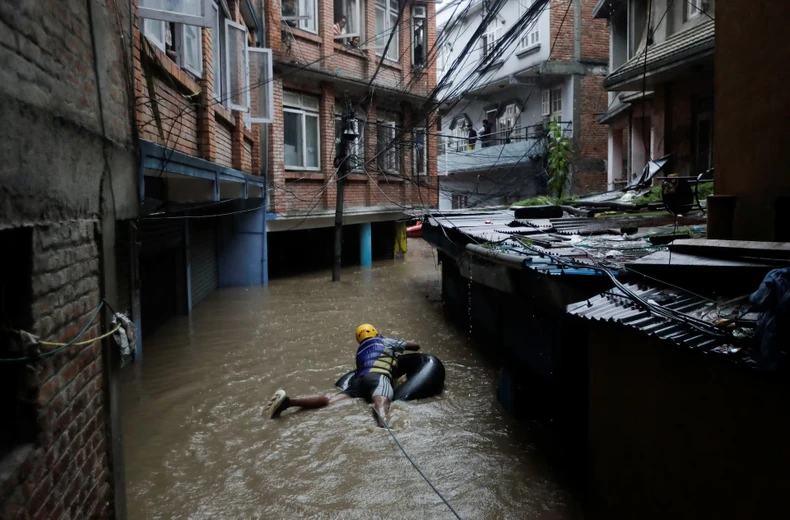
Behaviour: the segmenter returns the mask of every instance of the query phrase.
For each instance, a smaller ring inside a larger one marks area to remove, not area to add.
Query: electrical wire
[[[0,358],[0,362],[10,362],[31,361],[42,358],[49,357],[69,347],[77,345],[85,345],[93,343],[110,335],[120,328],[120,324],[115,329],[96,338],[80,342],[76,341],[84,335],[93,323],[104,305],[105,302],[102,300],[97,307],[89,320],[76,336],[67,342],[63,343],[43,341],[37,341],[38,344],[49,346],[58,346],[58,348],[52,350],[35,356],[30,356],[15,358]],[[17,334],[21,334],[21,330],[7,329]]]

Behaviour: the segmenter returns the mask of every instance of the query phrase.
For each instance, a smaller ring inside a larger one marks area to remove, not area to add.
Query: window
[[[212,19],[211,0],[138,0],[138,13],[139,17],[149,19],[203,27],[211,27],[213,22]]]
[[[202,36],[201,27],[149,19],[143,19],[143,34],[157,47],[168,54],[181,67],[199,77],[202,76]]]
[[[544,117],[551,116],[550,91],[544,90],[542,91],[541,108],[541,115]]]
[[[364,167],[364,126],[363,121],[358,116],[350,120],[351,129],[356,133],[357,137],[349,143],[348,160],[351,171],[362,171]],[[343,131],[342,116],[344,111],[342,103],[338,103],[335,109],[336,113],[335,118],[335,140],[336,146],[340,146],[342,142],[341,138]],[[337,151],[342,154],[342,149]]]
[[[398,23],[398,0],[375,0],[375,17],[376,35],[375,39],[376,45],[376,54],[387,58],[393,61],[399,61],[399,40]],[[385,55],[383,54],[388,41],[391,41]]]
[[[709,11],[709,0],[685,0],[685,17],[686,21],[692,20],[701,16]]]
[[[425,66],[426,58],[426,6],[422,5],[414,5],[412,8],[412,63],[414,67],[421,67]]]
[[[213,24],[211,28],[212,34],[213,82],[214,90],[214,97],[221,102],[225,91],[224,74],[224,57],[222,50],[224,47],[224,32],[222,29],[225,25],[226,13],[215,3],[212,4],[213,14]]]
[[[396,140],[397,130],[395,116],[383,115],[377,122],[377,162],[379,169],[383,172],[388,172],[395,173],[399,172],[399,152]]]
[[[273,69],[271,49],[247,47],[247,61],[248,65],[245,90],[248,92],[249,118],[244,118],[251,123],[272,123],[274,110],[272,88]]]
[[[556,89],[546,90],[542,91],[541,113],[544,118],[549,116],[562,118],[562,88],[554,88]]]
[[[245,81],[247,73],[247,28],[243,25],[234,23],[230,20],[225,20],[225,42],[226,90],[230,108],[234,110],[246,111],[249,104],[249,90],[245,88]]]
[[[539,17],[535,17],[528,27],[528,30],[526,34],[519,39],[519,48],[523,50],[539,44],[540,36],[538,27]],[[519,8],[519,18],[522,18],[527,12],[534,2],[534,0],[518,0]]]
[[[320,153],[319,110],[320,103],[317,97],[307,95],[294,92],[284,91],[283,96],[284,113],[283,122],[285,167],[289,168],[317,170],[320,166],[319,157]]]
[[[32,234],[30,227],[0,231],[0,241],[7,251],[15,251],[4,259],[5,268],[0,273],[0,332],[0,358],[16,358],[25,356],[27,352],[19,346],[18,337],[1,327],[6,327],[19,330],[30,330],[33,324],[30,312],[32,308]],[[28,364],[22,363],[0,362],[0,409],[4,422],[0,432],[0,460],[26,445],[34,442],[37,434],[36,417],[36,389],[30,388],[27,379]],[[70,381],[64,381],[64,385]]]
[[[143,34],[157,47],[164,52],[166,49],[166,26],[165,22],[151,19],[143,19]]]
[[[482,53],[484,57],[489,56],[494,50],[497,42],[501,36],[502,32],[501,28],[492,28],[487,31],[482,37]]]
[[[450,149],[451,151],[462,152],[467,149],[467,143],[469,132],[469,128],[466,124],[465,119],[457,121],[457,122],[452,131],[454,137],[452,141]]]
[[[440,47],[438,51],[437,60],[437,74],[439,80],[444,76],[448,69],[450,57],[451,47],[449,43]]]
[[[416,128],[413,134],[413,173],[417,176],[424,175],[426,174],[427,160],[427,138],[425,128]]]
[[[318,23],[317,0],[282,0],[282,19],[288,26],[301,29],[313,33],[317,33]]]
[[[362,40],[364,24],[363,11],[361,7],[362,0],[334,0],[335,32],[334,39],[348,43],[352,37],[358,36]]]
[[[550,90],[551,112],[551,116],[562,118],[562,89],[560,88]]]
[[[462,209],[467,207],[468,203],[468,195],[454,194],[452,196],[452,209]]]
[[[200,27],[189,25],[178,25],[180,36],[179,41],[180,47],[178,51],[180,66],[199,77],[202,76],[202,31]]]
[[[506,144],[512,141],[510,140],[517,140],[521,133],[520,116],[521,111],[517,104],[511,103],[506,107],[502,116],[499,120],[499,128],[500,136]]]

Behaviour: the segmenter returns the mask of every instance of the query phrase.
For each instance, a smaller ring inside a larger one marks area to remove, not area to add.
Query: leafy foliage
[[[560,199],[569,183],[571,171],[571,157],[572,153],[570,140],[564,136],[562,126],[559,122],[558,117],[549,124],[548,141],[548,166],[547,166],[549,178],[548,182],[550,191],[556,198]]]

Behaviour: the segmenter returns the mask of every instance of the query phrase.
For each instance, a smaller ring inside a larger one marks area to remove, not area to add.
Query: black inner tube
[[[427,354],[406,354],[399,357],[397,369],[393,375],[397,386],[394,390],[394,400],[410,400],[431,397],[439,394],[443,389],[445,377],[445,369],[441,361],[434,356]],[[346,389],[351,378],[356,374],[352,371],[339,378],[335,385],[342,390]],[[404,375],[405,381],[398,383]]]

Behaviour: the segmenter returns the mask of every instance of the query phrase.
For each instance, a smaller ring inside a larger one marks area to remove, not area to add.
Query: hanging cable
[[[445,504],[458,520],[462,520],[460,516],[452,506],[442,495],[426,475],[421,470],[408,454],[400,443],[388,424],[385,420],[379,413],[374,406],[372,409],[379,420],[385,427],[401,451],[410,463],[436,494]]]

